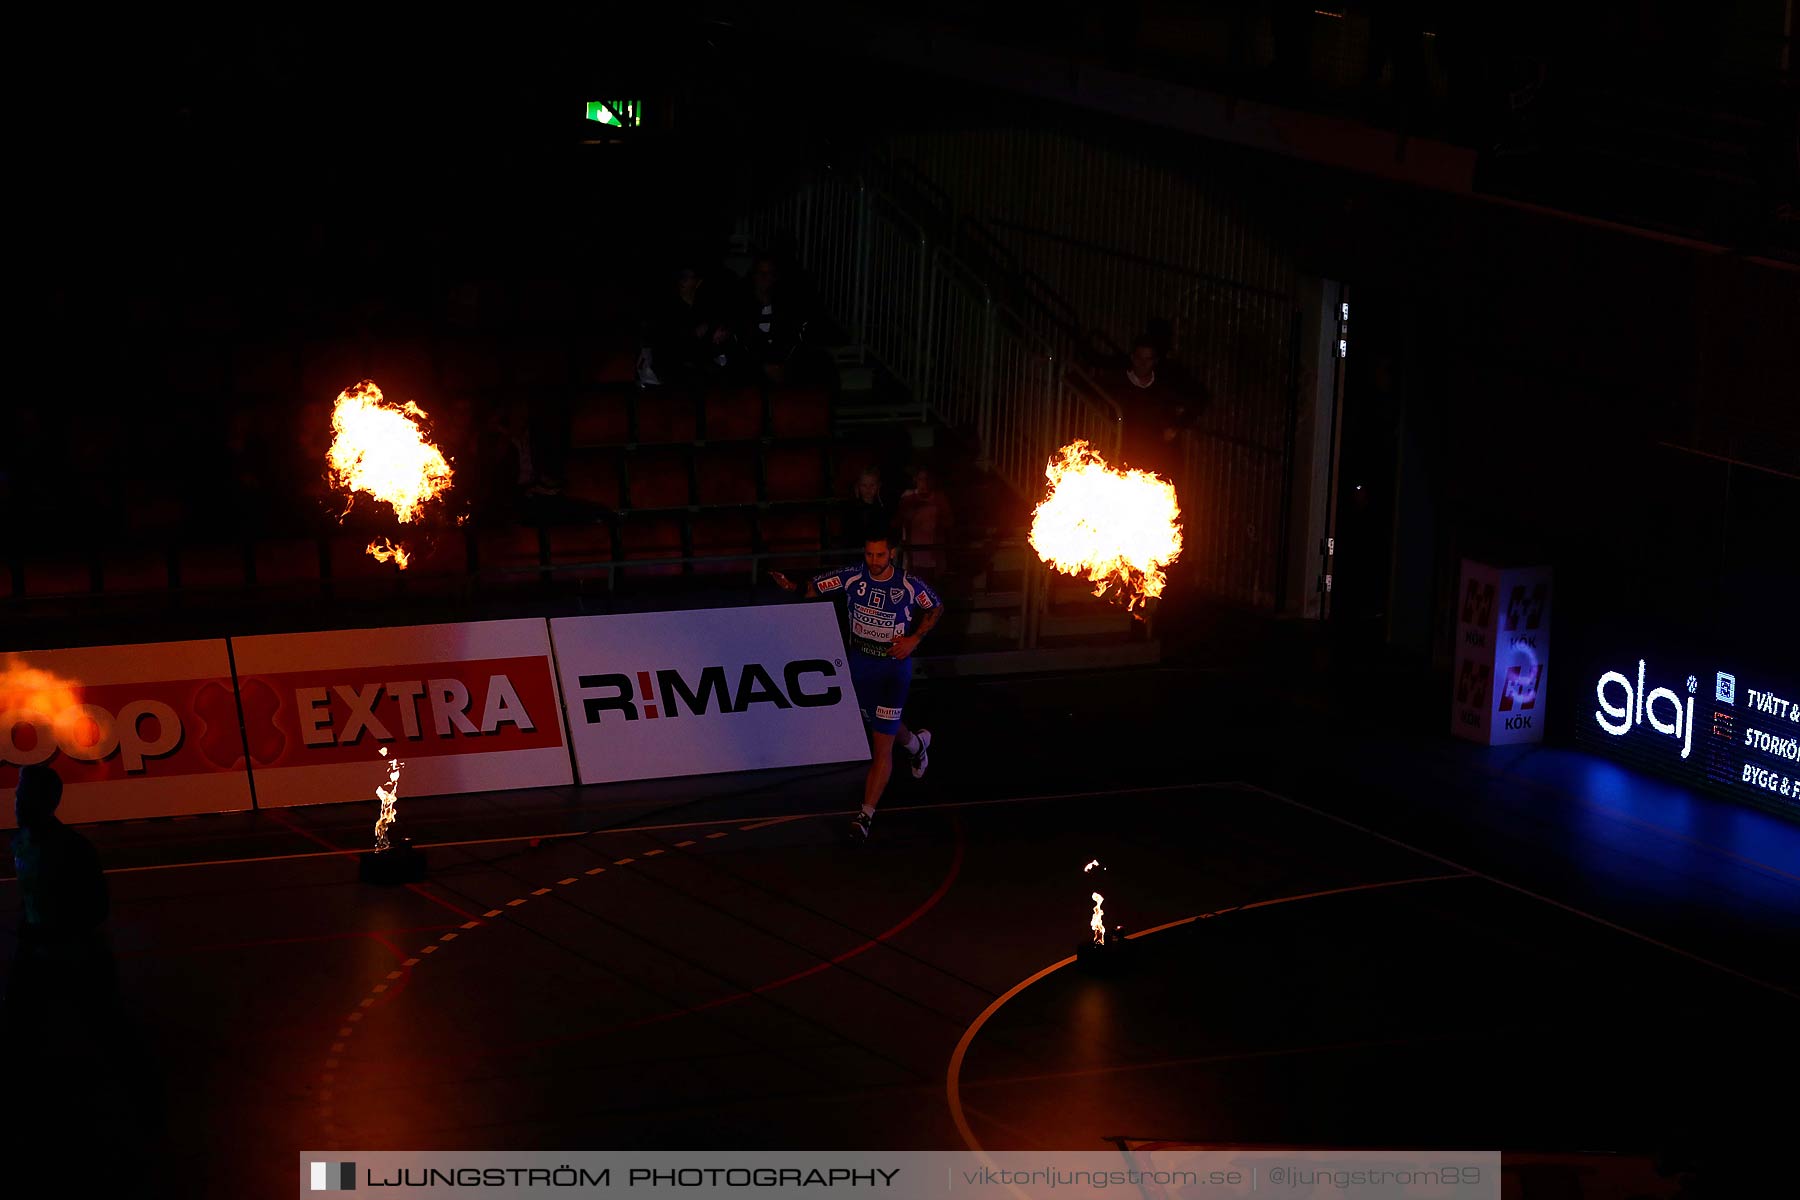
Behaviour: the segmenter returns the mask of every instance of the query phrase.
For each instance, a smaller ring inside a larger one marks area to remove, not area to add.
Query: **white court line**
[[[968,1050],[986,1023],[1017,995],[1041,980],[1076,962],[1079,955],[1069,955],[1021,980],[995,999],[966,1027],[950,1057],[946,1073],[946,1096],[953,1123],[970,1150],[985,1157],[985,1152],[968,1121],[961,1099],[961,1072]],[[1199,921],[1245,911],[1359,892],[1470,877],[1466,874],[1459,874],[1381,881],[1268,899],[1224,908],[1168,922],[1127,935],[1129,941]],[[1011,1191],[1022,1200],[1027,1200],[1025,1193],[1009,1185]]]
[[[544,842],[638,832],[652,832],[702,828],[730,825],[742,830],[750,827],[747,823],[841,817],[846,810],[841,805],[828,810],[780,816],[773,818],[755,816],[725,817],[684,822],[611,827],[585,831],[511,835],[489,838],[416,843],[418,849],[490,845],[529,841]],[[1202,781],[1187,783],[1105,789],[892,807],[889,814],[962,809],[1003,805],[1211,789],[1234,790],[1242,786],[1236,781]],[[108,868],[106,875],[204,867],[354,856],[366,852],[357,848]],[[13,882],[15,876],[0,876],[0,883]]]
[[[1706,966],[1790,998],[1800,999],[1800,993],[1742,972],[1624,926],[1401,841],[1246,781],[1225,780],[960,801],[892,808],[890,815],[912,812],[953,810],[1014,804],[1203,790],[1230,790],[1260,794],[1402,848]],[[523,835],[418,844],[420,849],[561,840],[621,833],[661,831],[731,825],[741,830],[772,820],[797,820],[816,817],[834,818],[842,815],[841,807],[829,811],[786,815],[776,818],[750,816],[539,835]],[[356,849],[163,864],[108,869],[108,874],[331,857],[363,853]],[[709,838],[726,836],[715,832]]]
[[[1362,833],[1556,908],[1726,974],[1792,999],[1800,999],[1800,992],[1761,979],[1599,916],[1455,861],[1252,783],[1237,781],[1229,786],[1266,796],[1327,820]]]

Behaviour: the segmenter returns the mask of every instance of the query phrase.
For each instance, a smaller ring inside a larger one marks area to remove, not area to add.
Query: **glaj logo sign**
[[[1594,715],[1599,726],[1610,735],[1620,737],[1647,721],[1656,732],[1674,737],[1682,743],[1680,757],[1685,760],[1691,754],[1694,713],[1693,693],[1697,690],[1698,681],[1689,677],[1684,710],[1682,698],[1669,688],[1658,687],[1646,693],[1646,661],[1638,662],[1636,685],[1622,673],[1610,670],[1600,677],[1596,690],[1599,708]],[[1609,696],[1609,695],[1622,697],[1616,704]]]

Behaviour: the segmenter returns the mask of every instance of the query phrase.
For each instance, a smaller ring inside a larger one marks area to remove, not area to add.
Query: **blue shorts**
[[[913,664],[911,659],[878,658],[853,650],[849,652],[850,672],[861,713],[867,728],[876,732],[892,734],[898,731],[912,676]]]

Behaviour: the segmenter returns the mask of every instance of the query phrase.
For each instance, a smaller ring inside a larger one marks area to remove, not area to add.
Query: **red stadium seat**
[[[367,552],[367,547],[373,538],[340,534],[332,537],[328,545],[328,562],[330,577],[334,584],[347,586],[360,592],[384,591],[396,584],[400,571],[393,561],[380,562]]]
[[[831,493],[825,469],[825,454],[819,446],[771,446],[765,449],[763,459],[766,499],[772,502],[823,499]]]
[[[620,392],[590,392],[580,395],[574,402],[571,420],[571,444],[577,447],[622,445],[630,440],[630,400],[627,394]]]
[[[709,446],[695,451],[695,477],[698,502],[704,506],[756,504],[758,498],[758,466],[756,448],[752,446]]]
[[[777,438],[822,438],[830,435],[830,408],[829,397],[823,390],[808,388],[780,388],[773,393],[770,400],[770,435]]]
[[[189,345],[178,344],[162,349],[160,369],[173,386],[185,392],[198,395],[216,394],[229,386],[232,361],[224,351],[201,342]]]
[[[555,278],[526,279],[518,285],[516,296],[518,322],[531,326],[554,326],[566,324],[576,312],[576,302],[567,283]]]
[[[716,511],[696,514],[690,523],[693,555],[697,558],[714,558],[720,561],[696,562],[693,567],[696,574],[741,574],[747,577],[752,565],[753,542],[751,516],[746,512]]]
[[[439,358],[439,369],[442,385],[447,389],[460,392],[477,393],[501,387],[505,378],[499,342],[491,336],[472,335],[449,342],[443,346]]]
[[[629,506],[633,508],[657,508],[684,507],[690,504],[690,447],[639,448],[626,459]]]
[[[816,506],[793,506],[764,511],[759,516],[758,522],[761,545],[766,552],[778,556],[764,564],[781,570],[815,572],[821,568],[819,553],[824,544],[824,510]]]
[[[301,349],[301,400],[332,402],[340,392],[361,380],[369,377],[369,365],[362,347],[354,342],[338,340],[308,344]]]
[[[185,528],[190,518],[188,506],[178,497],[156,493],[154,481],[140,480],[128,485],[127,509],[123,529],[136,537],[170,542]]]
[[[257,542],[253,549],[253,562],[257,585],[265,587],[288,587],[316,583],[320,578],[319,544],[312,539],[280,539]]]
[[[623,560],[629,563],[638,563],[648,559],[680,558],[683,554],[680,518],[676,516],[633,514],[621,522],[620,533]],[[675,576],[682,574],[683,566],[679,562],[650,565],[636,565],[625,568],[622,573],[630,577]]]
[[[242,544],[182,545],[177,552],[177,567],[181,589],[186,592],[238,591],[245,587],[247,581],[245,552]]]
[[[510,381],[515,385],[526,387],[566,387],[571,379],[571,363],[568,344],[558,339],[552,338],[534,338],[515,345],[511,357]]]
[[[476,553],[480,576],[480,585],[483,590],[513,590],[536,587],[542,583],[542,551],[538,529],[524,526],[503,526],[478,532],[476,539]]]
[[[169,556],[163,547],[152,545],[139,545],[114,549],[103,553],[101,562],[102,590],[108,593],[140,593],[165,591],[170,587]]]
[[[438,416],[439,381],[431,345],[423,339],[387,339],[372,347],[366,362],[369,374],[387,397],[401,402],[412,401],[434,418]]]
[[[62,554],[27,560],[24,566],[24,597],[36,597],[87,594],[93,591],[92,564],[86,556]]]
[[[637,348],[628,341],[583,346],[577,353],[577,382],[584,385],[636,384]]]
[[[640,443],[692,443],[697,435],[696,407],[692,397],[666,388],[638,392],[636,399],[636,440]]]
[[[477,321],[486,328],[505,328],[515,323],[517,306],[514,285],[509,278],[485,278],[475,284],[476,294],[475,312]]]
[[[239,395],[269,395],[291,397],[298,393],[300,377],[299,364],[292,345],[284,341],[254,343],[240,347],[232,357],[232,390]]]
[[[466,581],[469,571],[469,554],[467,533],[462,529],[455,528],[417,539],[409,567],[402,577],[408,590],[448,590],[448,585],[460,585]]]
[[[880,465],[880,455],[872,447],[834,444],[831,451],[832,467],[832,484],[831,495],[835,498],[847,498],[854,494],[855,485],[863,470]]]
[[[641,298],[633,288],[618,286],[608,281],[603,274],[587,276],[588,290],[578,297],[580,319],[598,328],[628,329],[640,316]]]
[[[610,564],[616,559],[611,530],[604,524],[586,525],[553,527],[546,532],[549,548],[549,560],[554,577],[561,579],[599,579],[603,581],[610,579]]]
[[[569,498],[614,509],[622,507],[622,493],[619,468],[619,457],[616,451],[578,450],[571,454],[566,467],[565,493]]]
[[[708,392],[704,400],[704,438],[709,442],[757,439],[762,436],[764,425],[764,404],[761,390],[753,387]]]

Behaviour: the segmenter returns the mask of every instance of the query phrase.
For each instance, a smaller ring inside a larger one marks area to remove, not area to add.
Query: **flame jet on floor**
[[[417,882],[424,879],[426,872],[425,856],[404,837],[392,837],[397,817],[398,780],[404,763],[396,758],[389,760],[386,782],[376,786],[376,796],[381,804],[375,827],[375,849],[360,856],[359,877],[365,882],[387,885]],[[388,747],[383,746],[378,753],[385,759],[389,757]]]

